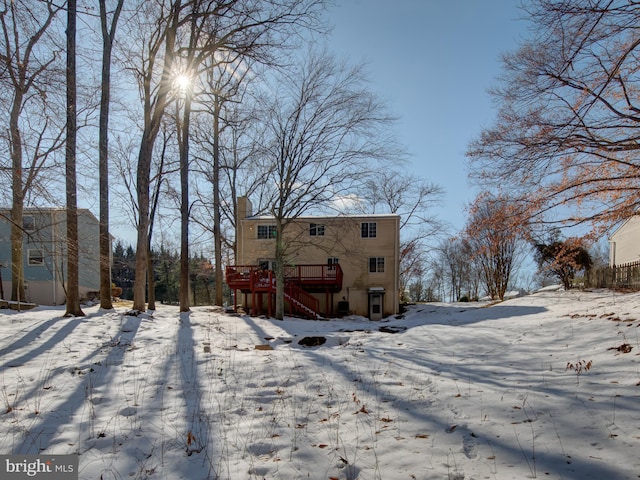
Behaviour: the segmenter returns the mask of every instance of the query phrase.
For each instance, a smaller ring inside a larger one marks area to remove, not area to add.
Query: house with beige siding
[[[288,222],[283,234],[286,247],[285,284],[285,301],[287,312],[312,318],[351,315],[361,315],[375,321],[399,312],[399,215],[352,215],[299,217]],[[236,221],[236,264],[226,267],[226,282],[235,293],[236,306],[240,305],[252,314],[272,314],[274,305],[275,283],[273,272],[274,263],[276,222],[273,217],[252,215],[252,205],[248,198],[238,198],[238,217]]]
[[[610,256],[609,260],[610,266],[618,266],[632,262],[640,261],[640,215],[635,215],[624,222],[613,232],[609,239],[609,244]]]
[[[65,303],[67,242],[66,210],[62,208],[25,208],[23,215],[23,252],[25,295],[25,301],[43,305],[59,305]],[[78,209],[79,255],[79,292],[81,298],[86,298],[99,290],[99,222],[88,209]],[[0,272],[3,292],[6,300],[11,295],[12,281],[11,234],[10,211],[0,209]]]

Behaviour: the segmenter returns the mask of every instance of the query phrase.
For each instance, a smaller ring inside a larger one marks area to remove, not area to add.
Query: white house
[[[610,266],[619,266],[631,262],[640,261],[640,215],[635,215],[624,222],[613,232],[609,239],[610,255],[609,262]]]

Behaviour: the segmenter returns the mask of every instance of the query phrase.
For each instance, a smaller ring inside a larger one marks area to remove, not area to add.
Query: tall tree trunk
[[[67,115],[66,168],[66,189],[67,209],[66,213],[67,233],[67,279],[66,316],[84,316],[80,306],[79,289],[79,250],[78,231],[76,157],[77,128],[76,115],[77,108],[76,101],[76,0],[69,0],[67,7],[67,90]]]
[[[147,255],[147,278],[148,302],[148,306],[149,310],[155,310],[156,308],[155,286],[155,282],[153,260],[151,246],[151,231],[150,231],[148,248]]]
[[[138,214],[137,237],[135,267],[135,274],[133,288],[133,302],[132,309],[140,311],[145,311],[146,307],[146,291],[147,269],[148,246],[149,240],[149,192],[151,163],[153,148],[153,140],[149,138],[149,133],[145,131],[142,138],[138,161],[138,168],[136,190],[137,188]]]
[[[285,277],[284,273],[285,267],[285,250],[283,238],[283,224],[280,217],[276,217],[276,237],[275,260],[275,266],[276,296],[276,305],[275,318],[279,320],[283,320],[285,311],[284,295],[285,291],[284,287]]]
[[[189,266],[189,185],[188,177],[189,169],[189,134],[190,124],[191,96],[187,93],[184,99],[184,103],[183,120],[180,126],[182,133],[179,144],[180,152],[180,173],[181,195],[181,240],[180,263],[180,273],[179,308],[181,312],[186,312],[190,310],[189,286],[190,285]]]
[[[150,215],[150,176],[154,145],[166,107],[168,94],[171,88],[175,41],[179,22],[179,12],[181,8],[181,1],[176,1],[173,6],[173,12],[171,22],[166,29],[165,40],[165,51],[162,75],[154,102],[151,101],[150,83],[153,72],[149,74],[145,80],[145,123],[138,158],[137,187],[138,214],[135,274],[133,290],[133,310],[145,311],[146,304],[145,300],[147,273]]]
[[[220,171],[219,152],[219,135],[220,133],[219,120],[221,105],[219,94],[214,94],[214,107],[213,130],[214,137],[213,140],[213,199],[214,221],[214,267],[215,293],[214,304],[220,306],[223,304],[223,296],[222,251],[222,237],[221,226],[220,203],[220,185],[219,175]]]
[[[45,46],[40,47],[55,17],[62,7],[49,2],[39,2],[42,9],[31,11],[29,16],[24,14],[26,0],[14,0],[3,4],[0,26],[0,35],[3,39],[3,53],[0,57],[0,69],[10,86],[5,93],[12,98],[9,114],[8,139],[12,173],[12,203],[10,216],[11,224],[11,279],[12,283],[11,300],[18,301],[25,301],[23,239],[23,218],[25,198],[41,168],[43,159],[48,153],[43,150],[38,150],[25,168],[24,161],[24,140],[20,127],[21,114],[30,122],[30,127],[36,126],[38,122],[31,119],[29,107],[33,100],[38,98],[44,101],[38,106],[44,110],[48,108],[46,97],[53,78],[48,75],[54,71],[59,53]],[[58,147],[51,147],[50,152]]]
[[[99,123],[99,177],[100,231],[100,307],[104,309],[112,309],[111,278],[111,245],[109,227],[109,191],[108,138],[110,95],[111,60],[112,48],[118,19],[124,0],[119,0],[115,10],[110,29],[107,24],[106,0],[99,1],[103,45],[100,112]]]
[[[153,229],[155,217],[160,196],[160,192],[162,183],[162,179],[161,175],[156,183],[154,192],[152,196],[152,206],[151,204],[149,219],[150,219],[149,228],[147,254],[147,273],[148,307],[151,311],[156,309],[155,281],[154,262],[152,255],[152,247]],[[165,139],[160,159],[159,171],[162,172],[164,168],[164,162],[166,154],[167,142],[165,137]]]
[[[11,220],[11,248],[12,270],[12,283],[11,300],[17,302],[24,301],[25,297],[24,284],[23,235],[23,214],[24,204],[22,152],[22,139],[18,121],[22,104],[23,94],[16,88],[10,116],[10,130],[12,169],[12,197]]]

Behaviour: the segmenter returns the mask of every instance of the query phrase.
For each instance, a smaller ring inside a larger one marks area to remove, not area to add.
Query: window
[[[310,236],[324,236],[325,234],[325,225],[321,224],[319,224],[311,223],[310,225],[309,232]]]
[[[383,273],[384,271],[384,257],[370,257],[369,260],[369,272],[372,273]]]
[[[361,237],[364,238],[376,238],[377,226],[376,222],[363,222],[361,225]]]
[[[328,270],[331,271],[335,270],[335,266],[333,265],[337,265],[339,263],[339,259],[334,257],[332,257],[327,259],[327,263],[329,266]]]
[[[258,259],[258,264],[260,269],[263,270],[275,270],[275,260],[269,259]]]
[[[23,227],[24,231],[29,232],[33,232],[35,229],[35,218],[32,216],[24,216],[23,219]]]
[[[258,225],[257,230],[258,239],[271,239],[276,238],[276,226],[274,225]]]
[[[33,266],[40,266],[44,265],[44,260],[43,253],[41,250],[35,249],[29,249],[28,252],[28,265]]]

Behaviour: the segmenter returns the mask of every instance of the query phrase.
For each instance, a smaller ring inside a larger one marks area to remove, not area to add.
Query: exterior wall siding
[[[11,292],[11,253],[10,230],[10,225],[7,219],[6,219],[1,215],[5,215],[9,212],[0,212],[0,274],[2,281],[2,289],[4,293],[4,299],[9,299]]]
[[[25,209],[24,217],[33,217],[32,227],[24,232],[23,251],[26,301],[46,305],[54,305],[63,304],[65,300],[64,280],[66,276],[66,213],[64,209]],[[99,222],[88,210],[78,209],[79,246],[79,291],[82,298],[89,292],[99,290]],[[11,286],[10,224],[6,218],[9,212],[3,211],[4,216],[0,216],[0,262],[2,266],[2,278],[5,297],[10,296]],[[30,264],[30,253],[41,252],[43,261],[39,264]]]
[[[628,220],[615,231],[611,236],[609,240],[610,250],[610,266],[626,264],[640,260],[640,215],[636,215]]]
[[[100,266],[99,241],[100,237],[98,220],[87,210],[78,211],[79,248],[79,286],[81,297],[85,296],[90,291],[98,292],[100,287]]]

